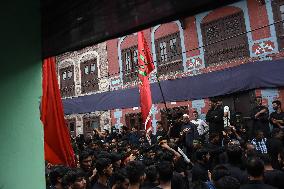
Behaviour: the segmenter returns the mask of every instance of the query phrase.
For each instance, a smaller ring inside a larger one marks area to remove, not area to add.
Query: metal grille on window
[[[222,18],[205,23],[201,24],[202,33],[204,46],[204,54],[205,62],[206,66],[221,64],[230,60],[239,59],[245,57],[250,57],[247,35],[245,35],[246,31],[244,16],[243,11],[238,12],[233,14]]]

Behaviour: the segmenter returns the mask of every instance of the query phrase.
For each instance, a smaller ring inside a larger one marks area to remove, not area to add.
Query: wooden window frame
[[[159,38],[155,40],[156,53],[157,61],[157,71],[158,75],[162,75],[171,73],[172,72],[181,71],[183,70],[182,57],[182,52],[180,34],[179,32],[176,32],[163,37]],[[175,40],[175,43],[172,43],[173,40]],[[166,47],[162,49],[161,47],[162,47]]]
[[[121,51],[122,55],[122,65],[123,79],[124,83],[128,83],[137,81],[138,79],[138,73],[137,75],[138,67],[138,45],[134,46],[124,49]],[[129,55],[129,61],[127,65],[126,62],[127,59],[126,55]]]
[[[88,60],[80,63],[81,77],[81,90],[82,94],[88,93],[91,92],[95,92],[99,90],[99,85],[98,72],[97,59],[95,58]],[[92,69],[94,66],[96,70],[92,71]],[[88,72],[85,71],[88,70]]]
[[[203,38],[204,50],[204,55],[205,63],[206,67],[218,65],[232,60],[250,56],[248,40],[246,34],[246,30],[243,10],[229,15],[225,16],[219,19],[204,23],[201,24],[201,29]]]
[[[60,85],[60,89],[61,97],[70,97],[75,95],[75,89],[74,72],[74,66],[72,65],[67,67],[59,69]],[[64,77],[63,79],[63,75],[65,75]]]

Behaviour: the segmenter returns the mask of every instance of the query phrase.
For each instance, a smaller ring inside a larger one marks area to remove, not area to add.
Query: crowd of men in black
[[[110,132],[106,130],[94,130],[94,137],[85,139],[82,135],[73,140],[73,146],[78,162],[78,168],[71,168],[61,165],[46,165],[46,172],[47,188],[56,189],[159,189],[237,189],[247,189],[251,188],[264,189],[271,189],[275,188],[284,189],[284,158],[283,149],[284,135],[283,131],[284,125],[284,114],[281,109],[281,102],[276,100],[272,104],[275,111],[269,114],[267,107],[263,106],[261,97],[256,97],[257,104],[251,112],[251,126],[246,126],[239,114],[230,115],[227,107],[223,107],[221,103],[214,99],[211,100],[210,108],[206,115],[206,120],[198,119],[198,112],[194,111],[192,121],[189,115],[185,114],[178,115],[178,119],[173,120],[169,128],[166,131],[161,122],[157,122],[157,132],[146,138],[144,131],[138,131],[134,128],[123,126],[119,131],[114,129]]]

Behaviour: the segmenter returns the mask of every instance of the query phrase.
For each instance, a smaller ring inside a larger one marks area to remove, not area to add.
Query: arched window
[[[127,48],[122,50],[122,68],[124,84],[125,83],[131,82],[137,80],[138,76],[137,73],[138,67],[138,53],[137,46],[132,46],[134,47]]]
[[[61,96],[63,97],[67,97],[74,96],[75,94],[75,89],[74,74],[74,67],[73,65],[71,66],[67,66],[69,67],[62,68],[59,70],[60,78],[60,88]]]
[[[244,17],[242,10],[239,11],[230,15],[222,17],[218,19],[203,23],[201,25],[202,34],[204,47],[204,54],[205,62],[206,66],[215,65],[231,60],[245,57],[249,57],[249,47],[246,32],[245,22]]]
[[[177,32],[155,40],[156,51],[157,57],[157,70],[159,75],[166,74],[172,72],[178,71],[183,69],[182,62],[182,54],[180,38],[179,32]]]
[[[99,90],[98,72],[97,65],[97,59],[95,58],[83,62],[82,61],[80,65],[81,73],[81,87],[82,93],[94,92],[98,90]]]

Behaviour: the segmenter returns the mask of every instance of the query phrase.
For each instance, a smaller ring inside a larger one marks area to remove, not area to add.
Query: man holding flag
[[[150,73],[154,70],[154,66],[150,50],[149,49],[143,32],[141,31],[142,32],[138,32],[138,65],[139,69],[138,72],[139,82],[140,102],[142,116],[142,120],[144,124],[147,138],[150,143],[149,134],[149,130],[150,132],[152,128],[151,117],[151,113],[152,101],[150,85],[149,81],[149,77]]]

